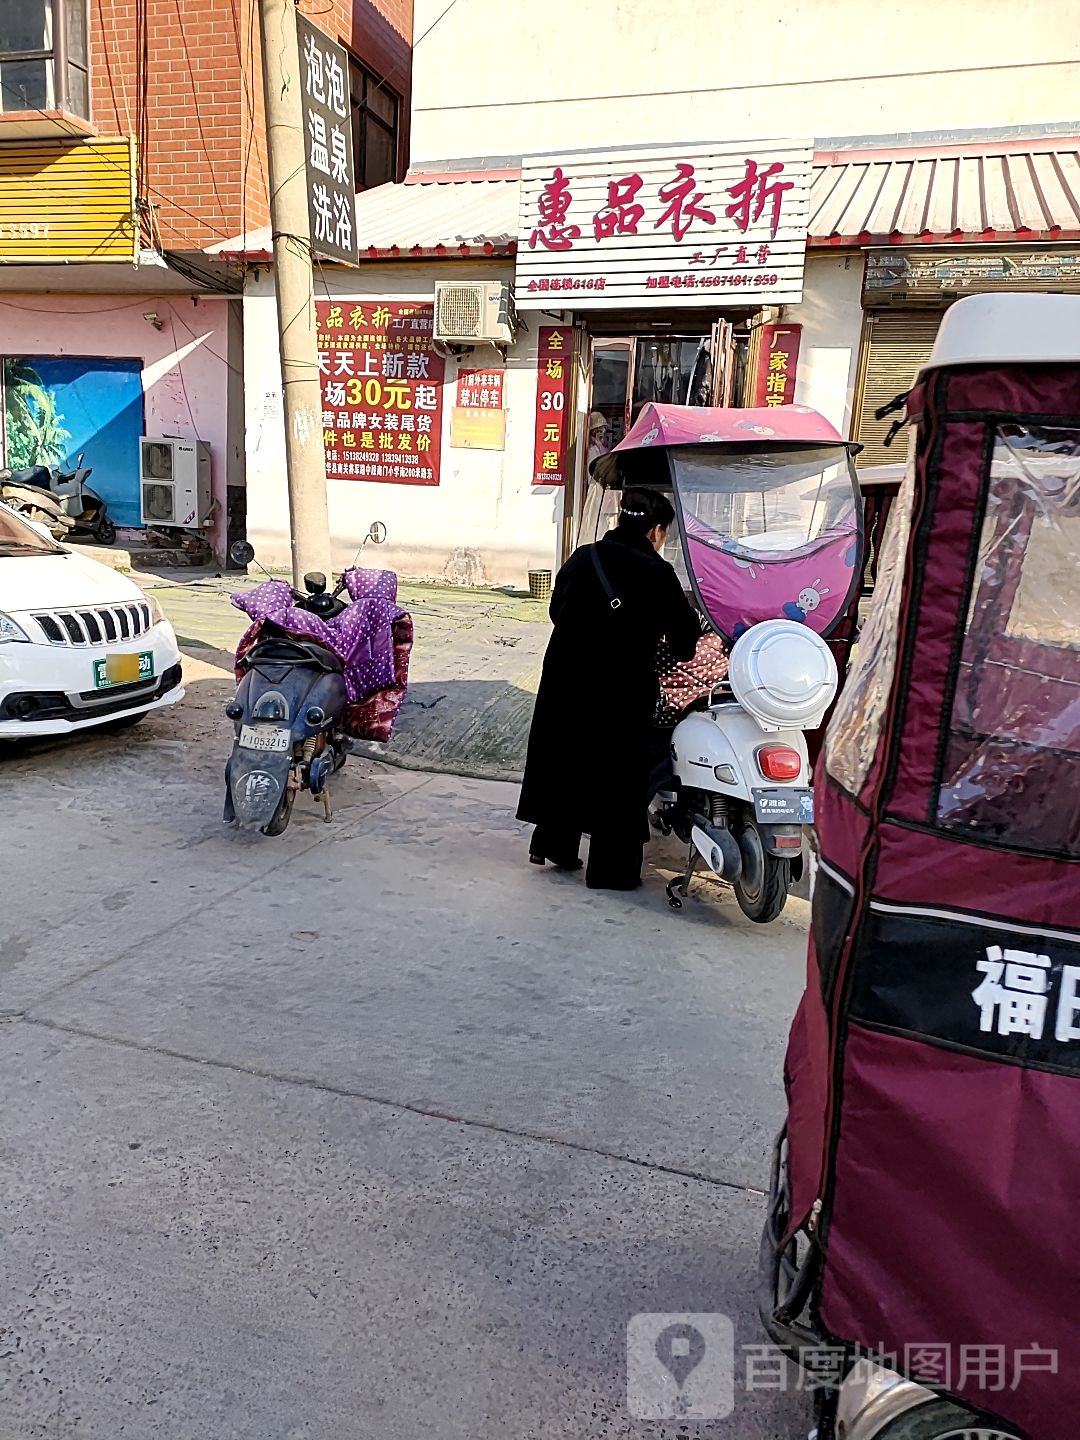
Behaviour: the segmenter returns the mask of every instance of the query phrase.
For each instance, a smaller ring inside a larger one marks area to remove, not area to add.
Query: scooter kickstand
[[[686,872],[675,877],[668,883],[666,890],[669,906],[677,911],[683,907],[683,901],[687,897],[689,885],[697,867],[700,858],[695,846],[690,845]]]
[[[324,823],[330,823],[332,818],[333,813],[328,788],[324,785],[318,796],[322,803],[324,810]]]

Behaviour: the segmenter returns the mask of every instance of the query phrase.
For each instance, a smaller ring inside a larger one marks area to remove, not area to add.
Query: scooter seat
[[[28,485],[42,488],[48,492],[51,488],[51,473],[47,467],[42,465],[35,465],[10,471],[4,476],[7,483],[19,485]]]
[[[283,635],[274,635],[261,638],[245,658],[245,663],[250,666],[258,662],[311,665],[327,673],[342,672],[343,664],[340,658],[318,642],[303,640]]]

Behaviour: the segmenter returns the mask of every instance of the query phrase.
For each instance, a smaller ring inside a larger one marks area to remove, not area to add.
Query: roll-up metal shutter
[[[906,453],[906,446],[898,442],[886,449],[881,442],[898,414],[877,421],[874,411],[911,387],[920,367],[929,358],[943,310],[901,312],[871,312],[867,318],[868,337],[856,407],[855,437],[865,448],[856,459],[859,467],[902,461]]]

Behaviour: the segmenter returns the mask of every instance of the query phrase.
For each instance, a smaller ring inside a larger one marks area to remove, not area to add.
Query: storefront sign
[[[433,306],[429,303],[316,301],[323,404],[322,418],[327,478],[427,485],[439,484],[444,360],[433,347]]]
[[[138,228],[135,217],[133,144],[128,138],[115,137],[69,143],[5,140],[0,146],[0,263],[96,262],[122,261],[132,265],[138,258]]]
[[[761,329],[754,402],[756,406],[780,406],[794,403],[797,366],[802,327],[798,325],[766,325]]]
[[[812,165],[812,142],[765,141],[702,146],[583,153],[526,159],[522,171],[516,290],[517,308],[612,309],[627,305],[671,308],[689,306],[753,308],[801,300]]]
[[[451,415],[451,445],[456,448],[467,448],[501,450],[505,447],[506,414],[503,405],[504,370],[499,369],[489,370],[458,370],[456,404]]]
[[[539,328],[533,484],[560,486],[566,484],[567,466],[570,377],[573,354],[573,329],[569,325]]]
[[[945,250],[926,252],[894,250],[867,253],[863,291],[864,304],[872,306],[923,299],[930,301],[968,293],[1008,291],[1080,293],[1080,249],[1047,252],[1014,250],[1004,252]]]
[[[356,187],[352,148],[348,53],[312,25],[303,15],[296,15],[302,87],[303,130],[306,149],[305,172],[311,242],[316,254],[354,264],[358,261],[355,202]]]

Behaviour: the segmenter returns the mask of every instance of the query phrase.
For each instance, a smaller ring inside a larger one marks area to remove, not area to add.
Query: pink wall
[[[211,447],[213,493],[219,504],[209,538],[216,551],[224,549],[226,481],[228,459],[229,301],[175,297],[86,295],[5,295],[0,295],[0,354],[17,355],[142,358],[146,432],[207,441]],[[159,329],[142,317],[155,312],[163,328]]]

